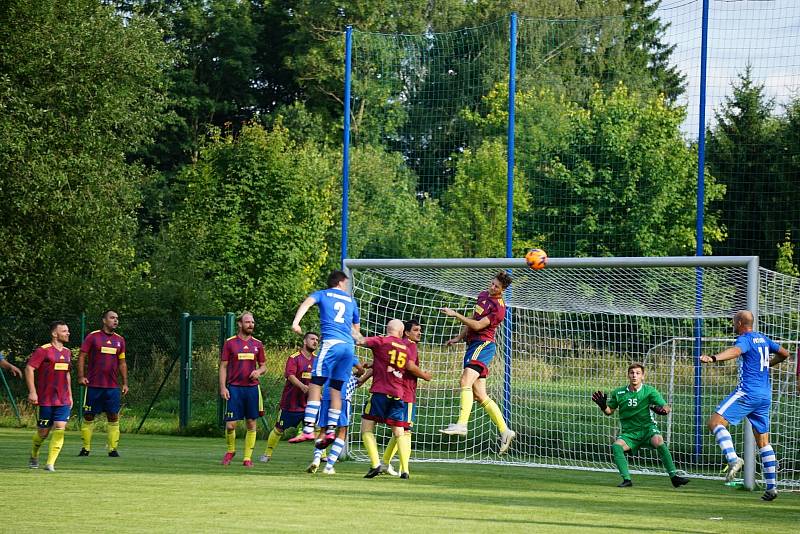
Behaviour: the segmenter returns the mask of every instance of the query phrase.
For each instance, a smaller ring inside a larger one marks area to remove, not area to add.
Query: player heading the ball
[[[441,309],[442,313],[457,320],[463,324],[459,334],[446,342],[447,346],[466,340],[467,347],[463,363],[464,367],[460,380],[460,414],[457,422],[449,425],[439,432],[450,435],[466,436],[468,423],[474,400],[478,401],[488,414],[500,433],[500,444],[499,453],[505,455],[517,433],[508,428],[498,405],[488,396],[486,389],[486,379],[489,373],[489,366],[496,353],[495,332],[499,324],[505,319],[506,308],[502,295],[503,291],[511,285],[512,279],[506,272],[500,271],[490,281],[488,289],[478,295],[473,315],[469,318],[447,307]]]
[[[623,480],[617,487],[631,487],[632,483],[625,452],[634,451],[643,446],[649,446],[657,451],[674,487],[679,487],[688,483],[689,479],[677,475],[677,471],[669,450],[650,411],[660,415],[666,415],[671,411],[659,391],[654,387],[644,383],[645,369],[641,363],[632,363],[627,370],[629,384],[613,390],[609,397],[603,391],[595,391],[591,398],[605,415],[610,416],[618,409],[621,429],[620,433],[612,445],[613,458]]]

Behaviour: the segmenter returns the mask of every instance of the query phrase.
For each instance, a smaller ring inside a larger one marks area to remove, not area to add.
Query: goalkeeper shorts
[[[652,447],[650,442],[653,437],[661,434],[657,426],[653,425],[653,426],[643,428],[640,430],[630,430],[620,433],[617,439],[624,441],[629,447],[632,452],[642,447]]]

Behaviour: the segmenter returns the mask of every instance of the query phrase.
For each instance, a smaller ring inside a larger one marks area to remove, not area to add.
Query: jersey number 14
[[[758,349],[760,356],[760,369],[762,372],[765,368],[769,368],[770,360],[770,354],[768,348],[763,346],[759,346]]]

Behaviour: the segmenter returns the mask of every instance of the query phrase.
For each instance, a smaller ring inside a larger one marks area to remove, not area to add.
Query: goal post
[[[733,343],[731,317],[738,309],[751,309],[759,319],[760,278],[764,277],[769,291],[777,291],[775,283],[794,284],[758,267],[758,257],[587,258],[551,258],[546,269],[534,271],[521,259],[347,259],[345,263],[360,310],[362,331],[367,335],[382,334],[389,318],[420,320],[424,335],[419,348],[421,367],[435,375],[431,383],[420,382],[417,401],[418,419],[413,431],[413,460],[494,463],[614,471],[609,447],[617,432],[617,417],[604,417],[589,398],[594,389],[610,390],[627,383],[626,368],[631,361],[643,361],[647,370],[646,381],[658,387],[674,410],[668,418],[658,418],[678,467],[693,476],[718,477],[725,462],[705,424],[715,405],[736,386],[736,363],[699,367],[699,354],[716,352]],[[497,330],[498,353],[491,365],[486,390],[508,416],[518,436],[508,455],[499,456],[496,429],[478,404],[474,405],[467,439],[443,435],[437,430],[456,420],[459,408],[458,389],[464,346],[446,347],[444,342],[458,332],[461,324],[438,311],[445,306],[470,315],[476,298],[499,270],[509,271],[514,281],[504,295],[510,316],[506,327]],[[779,482],[784,489],[798,484],[798,455],[793,442],[798,421],[796,392],[791,400],[773,405],[784,411],[774,417],[772,434],[779,460]],[[774,339],[796,344],[796,325],[791,323],[792,303],[769,304],[760,294],[769,319],[762,329]],[[746,460],[745,486],[755,486],[757,460],[751,431],[743,425],[731,429],[737,449]],[[365,458],[359,430],[360,412],[368,392],[356,391],[350,453],[356,460]],[[664,472],[654,451],[642,450],[631,456],[633,472]],[[793,370],[774,373],[775,389],[796,390]],[[385,445],[388,432],[378,436]]]

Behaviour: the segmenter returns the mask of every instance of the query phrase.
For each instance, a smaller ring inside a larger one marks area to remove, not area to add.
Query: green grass
[[[55,473],[26,469],[32,431],[0,428],[0,466],[3,501],[10,512],[3,514],[2,532],[40,532],[55,529],[66,532],[177,532],[238,531],[299,532],[327,524],[335,531],[398,532],[573,532],[577,531],[750,532],[787,532],[796,530],[800,494],[783,494],[773,503],[762,503],[758,493],[728,488],[715,481],[696,480],[676,491],[664,476],[634,476],[634,488],[618,489],[616,474],[500,466],[412,463],[412,478],[407,481],[386,477],[365,481],[366,464],[341,462],[334,477],[306,474],[303,470],[311,456],[311,446],[281,443],[271,463],[246,471],[237,463],[226,468],[218,464],[224,450],[223,439],[123,434],[120,446],[122,458],[108,458],[103,449],[105,434],[96,433],[92,457],[77,458],[81,437],[69,430]],[[49,441],[44,443],[42,454],[46,456]],[[255,453],[263,452],[260,440]]]

